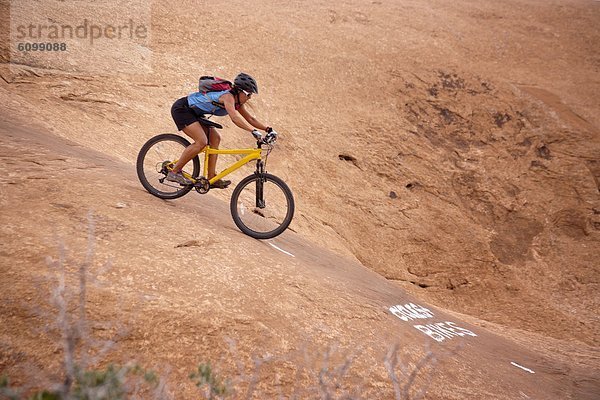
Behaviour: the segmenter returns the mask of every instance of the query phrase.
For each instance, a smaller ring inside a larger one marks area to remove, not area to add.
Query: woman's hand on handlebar
[[[276,141],[278,136],[277,132],[272,129],[266,135],[263,139],[263,142],[267,144],[274,144]]]

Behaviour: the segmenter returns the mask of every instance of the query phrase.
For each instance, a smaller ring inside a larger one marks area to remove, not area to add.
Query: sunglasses
[[[252,92],[248,92],[244,90],[241,91],[249,98],[252,96]]]

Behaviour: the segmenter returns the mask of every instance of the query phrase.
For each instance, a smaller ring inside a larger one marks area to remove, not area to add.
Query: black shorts
[[[187,97],[182,97],[174,102],[171,109],[171,114],[174,121],[179,131],[191,124],[198,121],[198,117],[199,118],[204,116],[201,114],[197,114],[193,109],[189,107]]]

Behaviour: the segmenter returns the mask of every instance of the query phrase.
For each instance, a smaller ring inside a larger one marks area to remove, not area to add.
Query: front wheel
[[[284,181],[274,175],[263,173],[251,175],[243,179],[235,188],[232,194],[230,206],[233,219],[235,223],[242,232],[256,239],[270,239],[282,233],[290,225],[294,212],[294,199],[291,191]]]

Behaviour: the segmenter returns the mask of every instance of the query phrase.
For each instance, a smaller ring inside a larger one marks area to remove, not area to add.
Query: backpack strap
[[[224,104],[220,103],[216,101],[211,101],[211,104],[222,109],[225,109]],[[240,106],[239,99],[239,92],[238,94],[234,95],[236,99],[235,106],[236,111]],[[229,91],[230,93],[232,92],[230,91]]]

